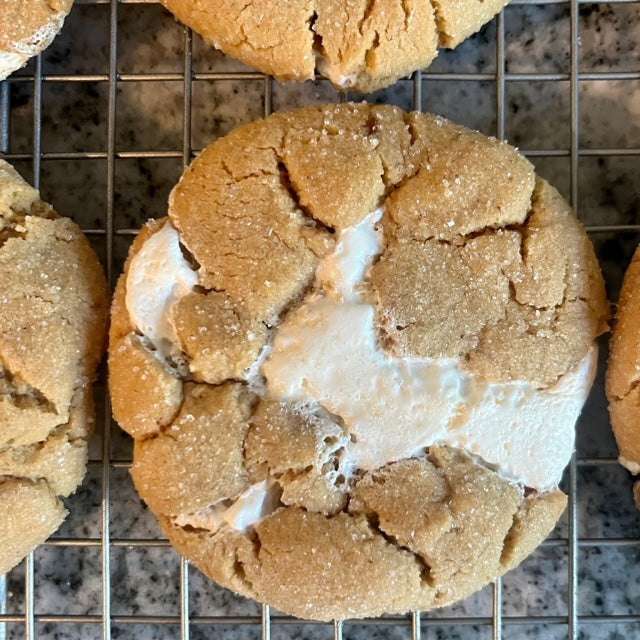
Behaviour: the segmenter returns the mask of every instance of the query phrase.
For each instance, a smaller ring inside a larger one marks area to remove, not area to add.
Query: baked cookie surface
[[[392,84],[398,79],[430,64],[437,55],[438,47],[452,48],[481,28],[506,4],[508,0],[289,0],[273,3],[268,0],[207,0],[161,0],[163,5],[182,22],[192,28],[213,46],[249,65],[282,81],[314,79],[316,73],[326,77],[338,88],[370,92]]]
[[[108,307],[108,294],[103,271],[87,240],[74,222],[59,216],[8,163],[0,160],[0,509],[5,515],[0,526],[0,574],[5,573],[58,528],[67,513],[60,499],[72,493],[84,477],[87,457],[87,440],[93,429],[93,402],[91,385],[104,348]]]
[[[51,43],[62,27],[65,19],[72,7],[73,0],[0,0],[0,80],[4,79],[13,72],[25,65],[30,58],[43,51]]]
[[[625,274],[618,302],[616,318],[611,337],[609,357],[605,380],[605,385],[612,426],[620,454],[619,462],[634,474],[640,473],[640,248],[637,249]],[[636,483],[634,490],[636,504],[640,509],[640,483]]]
[[[594,338],[607,328],[608,306],[593,248],[568,205],[512,147],[428,114],[403,112],[397,108],[347,104],[306,108],[244,126],[209,146],[187,169],[170,197],[169,218],[148,223],[134,242],[113,301],[109,353],[109,384],[115,418],[135,439],[132,475],[137,488],[174,546],[207,575],[226,587],[301,618],[328,619],[369,616],[442,606],[466,596],[519,563],[549,534],[567,503],[557,484],[573,450],[573,427],[594,378]]]

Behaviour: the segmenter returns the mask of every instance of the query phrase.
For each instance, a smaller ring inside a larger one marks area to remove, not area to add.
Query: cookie
[[[593,380],[596,351],[593,339],[607,328],[608,306],[594,250],[570,207],[514,148],[434,116],[383,106],[346,104],[302,109],[243,126],[213,143],[188,167],[170,197],[168,218],[148,223],[134,242],[113,302],[109,354],[109,383],[115,418],[135,439],[132,475],[137,488],[174,546],[204,573],[226,587],[298,617],[324,620],[369,616],[442,606],[461,599],[516,565],[550,532],[567,503],[557,484],[573,450],[574,425]]]
[[[35,547],[56,531],[67,513],[60,498],[70,495],[83,479],[87,458],[87,441],[93,429],[93,402],[91,385],[104,348],[108,310],[108,293],[103,271],[87,240],[74,222],[58,215],[19,175],[11,165],[0,160],[0,509],[6,516],[0,525],[0,575],[12,568]]]
[[[640,248],[637,249],[625,274],[618,301],[616,320],[612,331],[608,363],[605,379],[605,386],[612,427],[619,450],[619,462],[634,475],[640,473],[640,287]],[[640,508],[640,483],[636,483],[634,494],[638,508]]]
[[[37,55],[49,46],[62,27],[65,19],[72,7],[73,0],[0,0],[0,80],[4,79],[12,73],[25,65],[30,58]]]
[[[240,2],[233,0],[215,0],[205,3],[195,0],[161,0],[162,4],[180,20],[202,36],[208,43],[243,62],[282,81],[312,79],[318,74],[328,78],[338,89],[370,92],[393,84],[396,80],[430,64],[437,55],[438,47],[452,48],[477,31],[507,4],[507,0],[402,0],[288,0],[275,5],[267,0]]]

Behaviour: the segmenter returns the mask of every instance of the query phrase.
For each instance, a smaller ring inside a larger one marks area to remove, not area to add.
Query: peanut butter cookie
[[[370,92],[392,84],[398,79],[430,64],[437,55],[438,47],[452,48],[477,31],[506,4],[507,0],[288,0],[275,4],[266,0],[239,1],[235,0],[161,0],[166,8],[215,47],[249,65],[282,81],[312,79],[318,74],[327,78],[338,88]]]
[[[5,516],[0,525],[0,574],[5,573],[58,528],[67,513],[60,498],[71,494],[84,477],[87,457],[87,441],[93,429],[93,402],[91,385],[104,348],[108,307],[108,293],[103,271],[87,240],[74,222],[58,215],[18,174],[9,163],[0,160],[0,509]]]
[[[168,218],[149,223],[135,241],[114,297],[110,343],[110,387],[116,420],[136,439],[132,472],[135,484],[174,546],[207,575],[233,590],[299,617],[325,620],[439,607],[464,597],[519,563],[551,530],[567,503],[557,484],[573,451],[574,425],[594,378],[596,336],[607,329],[608,305],[593,249],[570,207],[514,148],[434,116],[381,106],[347,104],[302,109],[243,126],[209,146],[187,169],[170,197]]]

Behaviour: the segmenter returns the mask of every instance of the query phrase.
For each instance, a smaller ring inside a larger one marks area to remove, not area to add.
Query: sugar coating
[[[456,363],[444,371],[454,381],[480,380],[496,389],[523,384],[535,394],[550,395],[573,377],[576,400],[586,389],[594,338],[606,328],[608,309],[594,251],[570,208],[550,186],[535,177],[531,165],[511,147],[428,114],[407,114],[393,107],[348,104],[305,108],[244,126],[209,146],[188,168],[170,196],[169,218],[198,273],[199,287],[180,299],[171,312],[183,351],[184,367],[160,366],[147,339],[134,327],[125,308],[127,273],[135,256],[166,221],[151,222],[136,239],[114,296],[110,348],[110,383],[115,419],[136,438],[132,471],[136,486],[174,546],[206,574],[235,591],[298,616],[324,620],[438,607],[462,598],[519,563],[548,534],[567,503],[558,490],[543,492],[506,479],[490,463],[462,448],[436,443],[397,455],[410,456],[364,464],[365,436],[340,414],[307,395],[292,401],[269,395],[263,371],[280,332],[312,303],[345,302],[373,332],[349,331],[350,316],[328,350],[348,387],[351,373],[368,385],[372,377],[346,364],[359,341],[382,348],[388,360]],[[225,522],[212,532],[205,514],[233,507],[235,500],[260,483],[277,484],[278,500],[243,532]],[[550,457],[555,446],[535,437],[529,445]],[[361,245],[358,229],[368,228],[359,257],[351,248]],[[530,429],[545,428],[538,419]]]
[[[256,0],[240,3],[229,0],[216,0],[205,5],[195,0],[162,0],[163,4],[180,20],[191,27],[212,45],[248,64],[283,81],[313,79],[317,74],[327,77],[337,88],[370,92],[387,86],[416,70],[427,67],[437,55],[439,47],[455,47],[487,22],[506,4],[505,0],[404,0],[400,2],[393,0],[299,0],[279,4],[277,9],[267,0]]]
[[[0,574],[6,572],[57,529],[66,513],[60,497],[70,495],[82,480],[86,469],[87,441],[93,429],[93,402],[91,385],[102,354],[106,331],[108,291],[103,272],[86,238],[71,220],[59,217],[51,206],[41,201],[38,192],[27,184],[8,163],[0,161],[0,360],[0,508],[5,515],[0,526]]]

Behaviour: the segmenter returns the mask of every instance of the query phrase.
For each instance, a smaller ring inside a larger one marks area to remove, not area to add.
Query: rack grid
[[[97,602],[92,613],[54,613],[38,610],[38,550],[30,555],[19,568],[0,579],[0,639],[57,637],[68,638],[156,637],[161,638],[276,637],[351,638],[494,638],[616,638],[640,632],[640,594],[635,590],[623,595],[629,602],[626,613],[583,613],[580,604],[580,554],[605,549],[640,555],[638,524],[629,499],[622,503],[629,508],[632,537],[605,533],[612,529],[605,522],[595,535],[581,534],[581,517],[585,512],[580,480],[589,473],[617,476],[616,492],[631,492],[628,476],[618,474],[610,435],[589,436],[595,444],[579,450],[572,460],[565,479],[569,502],[566,519],[540,549],[566,556],[565,576],[556,591],[567,609],[562,615],[505,611],[505,578],[486,588],[479,615],[448,609],[438,615],[415,613],[355,622],[303,623],[263,607],[248,615],[207,615],[193,612],[194,586],[190,583],[195,571],[181,558],[171,576],[175,584],[172,613],[122,615],[113,610],[114,555],[159,549],[172,554],[166,539],[114,534],[114,517],[120,518],[119,495],[114,489],[114,475],[126,472],[131,462],[117,427],[112,421],[103,382],[98,391],[100,421],[88,469],[99,491],[98,527],[86,534],[56,535],[42,547],[53,554],[72,548],[92,549],[99,553],[99,574],[92,583],[81,582],[82,589],[92,589]],[[98,224],[84,217],[81,224],[102,255],[110,284],[114,286],[123,250],[136,231],[117,215],[117,163],[121,161],[173,160],[185,167],[200,149],[193,147],[194,82],[261,84],[262,116],[274,112],[274,81],[252,70],[198,71],[193,65],[194,34],[182,27],[182,67],[181,71],[124,73],[119,71],[119,16],[125,5],[151,5],[153,0],[75,0],[86,14],[102,6],[108,13],[105,73],[45,74],[41,55],[23,71],[0,83],[0,157],[31,168],[33,185],[43,187],[43,163],[101,161],[107,181]],[[569,105],[565,146],[522,149],[533,162],[556,158],[569,166],[557,172],[567,178],[566,194],[576,209],[580,202],[580,163],[582,159],[632,158],[636,173],[640,166],[640,137],[628,144],[594,146],[581,143],[581,87],[588,82],[615,82],[629,85],[640,80],[640,63],[630,70],[583,70],[581,66],[581,6],[630,6],[640,14],[639,0],[613,0],[607,3],[582,0],[514,0],[485,31],[493,38],[495,62],[489,72],[482,63],[466,71],[419,71],[396,85],[411,96],[409,107],[420,110],[429,104],[434,82],[440,90],[449,82],[484,83],[493,86],[494,131],[484,131],[502,139],[508,136],[508,89],[516,84],[549,83],[558,87]],[[182,87],[182,145],[169,149],[120,149],[117,141],[119,89],[130,83],[172,83]],[[48,151],[43,143],[43,111],[49,106],[43,89],[59,84],[71,85],[81,83],[103,86],[100,100],[106,101],[106,135],[102,144],[89,151]],[[507,63],[506,13],[513,7],[546,7],[557,7],[568,12],[567,66],[563,71],[511,72]],[[614,237],[626,251],[609,258],[615,272],[608,283],[614,297],[621,273],[640,232],[640,214],[635,210],[626,222],[593,215],[584,222],[598,248]],[[22,88],[29,93],[26,108],[31,119],[31,146],[15,152],[12,119],[16,119],[15,92]],[[599,380],[593,418],[588,429],[608,430]],[[536,573],[527,566],[522,585]],[[363,98],[335,93],[335,100]],[[19,599],[18,611],[11,608],[12,597]],[[635,205],[640,201],[640,186],[635,188]],[[56,636],[57,625],[66,630]],[[18,583],[21,594],[14,593]]]

